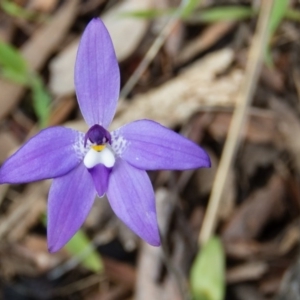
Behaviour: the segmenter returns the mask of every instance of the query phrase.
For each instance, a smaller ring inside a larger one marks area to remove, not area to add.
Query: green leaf
[[[201,5],[201,2],[204,0],[186,0],[184,1],[183,2],[183,7],[181,12],[181,16],[184,18],[188,17],[191,13],[195,11],[197,7]]]
[[[268,39],[270,40],[274,34],[278,27],[282,21],[285,15],[289,5],[289,0],[274,0],[270,18],[268,32]],[[271,68],[273,65],[273,61],[271,53],[270,43],[268,43],[265,50],[265,62],[267,66]]]
[[[32,78],[30,85],[31,89],[32,89],[33,105],[34,110],[38,118],[41,129],[42,128],[46,127],[49,120],[50,112],[50,106],[51,98],[45,87],[41,78],[36,75]]]
[[[27,65],[25,60],[21,55],[17,49],[16,49],[12,46],[2,41],[0,41],[0,66],[3,68],[10,69],[20,73],[27,74]]]
[[[182,18],[186,18],[187,17],[200,5],[203,0],[183,0],[183,5],[177,8],[178,9],[170,8],[172,9],[158,10],[153,9],[147,10],[139,10],[130,12],[122,13],[122,16],[139,18],[150,19],[156,18],[165,15],[170,15],[176,13],[178,13]]]
[[[82,230],[79,230],[73,237],[66,245],[65,247],[73,256],[77,256],[79,257],[88,251],[88,255],[82,259],[82,265],[86,267],[89,270],[93,272],[103,272],[104,268],[103,263],[100,256],[95,250],[91,248],[91,244],[89,239],[88,238]]]
[[[282,21],[284,17],[289,6],[289,0],[274,0],[274,1],[270,18],[269,27],[269,36],[272,36],[275,32]]]
[[[28,76],[22,73],[18,72],[15,71],[15,70],[5,67],[1,68],[3,69],[0,68],[0,75],[4,78],[17,84],[27,86],[28,84]]]
[[[25,59],[21,55],[17,49],[10,45],[0,40],[0,72],[1,76],[9,80],[22,85],[28,85],[28,74],[27,65]]]
[[[221,242],[217,237],[213,237],[206,243],[198,253],[192,266],[190,276],[190,283],[193,296],[195,300],[223,300],[225,293],[225,260],[223,248]]]
[[[48,121],[50,112],[50,96],[47,91],[40,77],[31,73],[27,66],[26,62],[17,49],[10,45],[0,40],[0,75],[5,78],[18,84],[20,84],[31,88],[32,92],[33,100],[33,106],[36,114],[39,120],[41,127],[45,127]]]
[[[0,40],[0,75],[5,78],[18,84],[31,88],[32,92],[33,100],[33,106],[36,114],[39,120],[41,127],[45,127],[48,121],[50,112],[50,96],[45,87],[41,78],[37,75],[32,74],[28,68],[25,59],[21,55],[17,49],[10,45]]]
[[[284,17],[289,6],[289,0],[274,0],[270,18],[268,26],[268,39],[270,40],[273,35],[282,21]],[[265,50],[265,63],[270,67],[274,66],[273,65],[272,56],[271,54],[270,45],[268,44]]]
[[[162,10],[158,10],[153,9],[149,10],[138,10],[125,12],[119,15],[122,17],[131,17],[145,19],[152,19],[165,15],[170,14],[174,12],[174,9]]]
[[[192,21],[196,21],[208,23],[228,20],[229,21],[234,21],[247,19],[252,17],[256,15],[255,11],[248,7],[240,6],[226,6],[222,7],[217,7],[208,9],[200,12],[191,16]]]
[[[32,12],[22,8],[22,7],[11,1],[7,0],[2,0],[0,4],[3,11],[9,15],[23,19],[32,20],[36,17],[36,14]]]

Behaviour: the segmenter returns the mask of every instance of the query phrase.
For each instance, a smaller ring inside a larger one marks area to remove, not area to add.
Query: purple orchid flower
[[[54,179],[50,189],[48,200],[48,246],[50,252],[55,252],[65,245],[81,226],[89,213],[97,193],[100,198],[106,194],[112,208],[118,217],[133,231],[148,243],[155,246],[161,245],[157,221],[154,192],[146,170],[169,169],[183,170],[210,166],[210,160],[206,152],[193,142],[153,121],[141,120],[130,123],[110,133],[107,130],[115,113],[119,94],[120,76],[118,64],[111,39],[107,30],[100,19],[93,19],[88,25],[82,37],[78,51],[75,69],[75,86],[80,109],[85,120],[90,127],[86,134],[65,127],[53,127],[45,129],[31,139],[13,155],[7,159],[0,170],[0,183],[18,184],[52,178]]]

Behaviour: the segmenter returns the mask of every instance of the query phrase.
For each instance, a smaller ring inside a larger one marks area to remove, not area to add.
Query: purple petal
[[[92,178],[83,164],[80,164],[79,166],[65,176],[54,179],[54,180],[50,189],[48,201],[48,222],[47,229],[48,247],[50,252],[55,252],[65,245],[81,226],[85,220],[93,204],[96,194]]]
[[[83,158],[83,154],[81,151],[81,143],[83,146],[83,134],[74,130],[62,127],[53,127],[41,131],[40,133],[33,137],[13,155],[5,161],[0,171],[0,183],[22,183],[57,177],[65,174],[76,167]]]
[[[160,240],[156,213],[154,193],[150,180],[146,172],[135,168],[123,160],[118,159],[110,175],[107,197],[113,210],[120,219],[133,231],[144,240],[150,244],[156,246],[160,246]]]
[[[202,167],[210,167],[210,160],[208,155],[203,149],[193,142],[156,122],[148,120],[140,120],[128,124],[120,128],[112,133],[112,146],[114,150],[120,157],[128,162],[135,167],[146,170],[156,170],[160,169],[181,170],[192,169]]]
[[[83,116],[88,125],[91,126],[95,124],[99,124],[106,128],[108,127],[115,113],[117,102],[119,96],[120,82],[120,74],[117,60],[109,33],[101,20],[97,18],[92,20],[86,28],[83,34],[79,45],[75,68],[75,84],[76,92],[80,108]]]
[[[108,187],[108,183],[109,175],[111,171],[111,169],[107,168],[104,165],[100,164],[99,164],[94,167],[88,170],[90,173],[93,179],[94,185],[98,194],[98,195],[100,198],[104,196],[104,195],[107,191]]]

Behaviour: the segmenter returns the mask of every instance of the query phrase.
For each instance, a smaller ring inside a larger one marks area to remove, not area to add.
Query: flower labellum
[[[155,247],[161,245],[157,221],[154,192],[146,170],[168,169],[173,170],[184,170],[210,166],[210,160],[206,152],[193,142],[153,121],[144,119],[130,123],[110,133],[107,129],[115,113],[120,90],[120,76],[118,64],[111,39],[107,30],[100,19],[93,19],[88,25],[80,41],[75,68],[75,84],[79,107],[86,122],[90,128],[86,134],[64,127],[51,127],[43,130],[31,139],[13,155],[5,161],[0,170],[0,183],[17,184],[53,178],[48,199],[48,215],[47,234],[49,251],[54,252],[63,247],[82,225],[91,209],[96,195],[100,197],[106,194],[112,208],[118,217],[133,231],[144,240]]]

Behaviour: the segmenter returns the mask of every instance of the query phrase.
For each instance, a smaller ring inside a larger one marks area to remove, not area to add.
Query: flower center
[[[106,168],[112,168],[115,162],[115,157],[114,153],[111,148],[111,136],[109,132],[104,128],[97,124],[91,127],[85,135],[84,144],[86,148],[88,140],[91,144],[90,148],[84,158],[84,163],[87,168],[90,169],[94,167],[99,164],[103,164]]]
[[[95,147],[100,146],[94,150],[99,151],[103,150],[104,149],[100,147],[101,146],[105,145],[107,143],[111,144],[111,136],[109,132],[104,128],[101,126],[97,124],[95,124],[89,129],[85,136],[84,143],[85,148],[88,140],[95,146]]]

